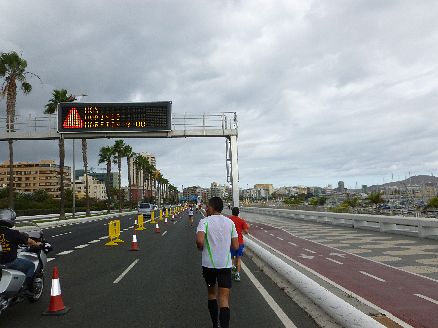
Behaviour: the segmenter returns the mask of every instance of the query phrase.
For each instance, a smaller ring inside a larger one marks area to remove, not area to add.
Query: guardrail
[[[41,214],[43,215],[25,216],[19,216],[17,217],[17,221],[31,221],[35,220],[54,219],[59,218],[60,214],[45,214],[47,215]],[[100,211],[90,211],[90,215],[100,214],[104,214],[108,211],[107,210],[104,210]],[[75,212],[75,217],[83,216],[86,215],[86,212]],[[72,216],[74,214],[72,213],[65,213],[65,217],[67,218]],[[111,211],[112,214],[115,211]]]
[[[364,229],[378,231],[386,233],[400,234],[424,238],[438,239],[438,219],[391,216],[392,217],[377,215],[355,214],[339,213],[306,211],[279,209],[248,207],[242,207],[240,211],[245,212],[265,214],[294,219],[334,225],[344,226],[359,229]]]

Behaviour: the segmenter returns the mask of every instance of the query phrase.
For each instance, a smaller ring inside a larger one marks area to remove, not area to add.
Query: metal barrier
[[[341,213],[306,211],[279,209],[248,207],[242,207],[240,211],[246,212],[273,215],[279,217],[294,219],[334,225],[344,226],[359,229],[364,229],[378,231],[388,233],[407,235],[422,238],[427,238],[438,239],[438,219],[391,216],[392,217],[377,215],[353,214]]]

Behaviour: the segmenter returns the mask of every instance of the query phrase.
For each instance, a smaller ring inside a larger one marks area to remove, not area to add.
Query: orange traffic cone
[[[51,297],[49,307],[47,311],[43,312],[43,315],[59,316],[67,313],[71,308],[64,306],[61,294],[61,290],[60,286],[58,268],[55,266],[53,269],[52,278]]]
[[[139,249],[137,241],[136,231],[134,229],[133,237],[131,245],[131,247],[130,251],[138,251]]]
[[[156,233],[160,233],[160,228],[157,222],[156,224],[155,231]]]
[[[168,224],[166,223],[168,223],[167,217],[165,217],[164,223]]]
[[[175,215],[173,213],[172,216],[171,220],[174,221],[175,219]]]

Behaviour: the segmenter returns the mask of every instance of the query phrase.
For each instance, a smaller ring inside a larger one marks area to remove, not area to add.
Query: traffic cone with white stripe
[[[130,251],[138,251],[139,249],[137,241],[136,231],[134,229],[133,237],[131,245],[131,247]]]
[[[167,224],[168,222],[167,217],[165,217],[164,223]]]
[[[43,312],[43,315],[58,316],[66,314],[71,308],[64,306],[61,294],[61,290],[60,286],[58,268],[55,266],[53,269],[52,279],[51,296],[49,307],[47,311]]]
[[[156,233],[160,233],[160,228],[158,223],[156,223],[155,231]]]
[[[172,216],[171,221],[174,221],[175,219],[175,215],[173,213]]]

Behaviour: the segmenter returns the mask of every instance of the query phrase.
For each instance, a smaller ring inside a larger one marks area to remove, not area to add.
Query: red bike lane
[[[433,280],[416,275],[339,250],[297,237],[283,230],[259,223],[251,225],[251,235],[297,262],[325,277],[337,284],[374,304],[414,327],[438,328],[438,283]]]

